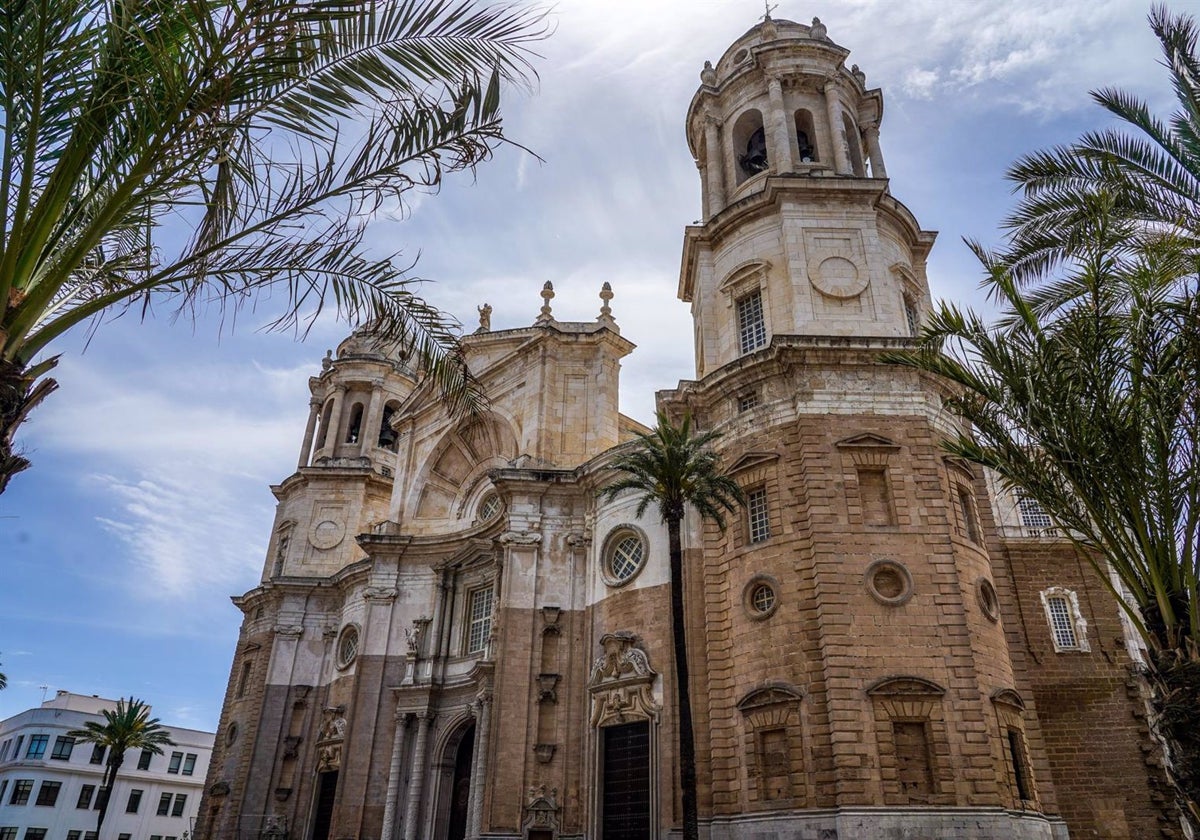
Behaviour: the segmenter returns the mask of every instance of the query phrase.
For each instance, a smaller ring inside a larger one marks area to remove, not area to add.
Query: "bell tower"
[[[728,48],[715,67],[707,61],[687,115],[687,138],[702,181],[703,223],[686,228],[678,296],[692,305],[698,377],[769,344],[774,336],[906,337],[914,334],[930,302],[924,264],[936,234],[922,230],[911,212],[890,194],[879,137],[883,92],[866,86],[866,76],[856,65],[844,66],[850,51],[832,42],[818,18],[808,25],[767,17]]]

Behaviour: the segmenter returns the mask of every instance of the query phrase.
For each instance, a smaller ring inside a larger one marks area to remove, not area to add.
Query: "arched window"
[[[755,109],[749,109],[740,115],[734,125],[732,135],[732,145],[735,157],[736,182],[740,184],[749,178],[767,169],[769,165],[766,137],[761,113]]]
[[[344,442],[352,444],[359,442],[363,417],[363,404],[360,402],[355,402],[351,409],[350,418]]]
[[[377,446],[395,452],[397,447],[398,437],[391,424],[399,405],[393,401],[385,404],[378,433]]]
[[[798,160],[802,163],[818,162],[820,159],[817,152],[815,127],[812,115],[809,111],[802,109],[795,112],[794,118],[797,141]]]
[[[316,447],[319,450],[325,446],[328,435],[329,426],[332,418],[332,411],[333,401],[331,398],[325,405],[321,416],[319,433],[317,438]]]
[[[845,141],[847,148],[847,155],[850,162],[853,174],[859,177],[865,177],[866,175],[859,137],[859,132],[848,114],[843,114],[844,132]]]

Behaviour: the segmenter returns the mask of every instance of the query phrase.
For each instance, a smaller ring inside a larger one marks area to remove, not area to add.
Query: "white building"
[[[96,840],[96,821],[106,757],[104,750],[89,743],[77,742],[67,733],[84,727],[87,721],[103,722],[102,710],[115,708],[117,701],[60,691],[45,703],[0,722],[0,840]],[[130,749],[116,781],[103,827],[104,840],[177,840],[191,836],[213,745],[214,733],[166,726],[173,746],[165,747],[162,756]]]

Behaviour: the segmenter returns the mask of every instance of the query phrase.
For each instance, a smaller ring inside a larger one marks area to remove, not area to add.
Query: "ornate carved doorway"
[[[602,728],[602,840],[643,840],[651,835],[651,778],[649,721],[644,720]]]

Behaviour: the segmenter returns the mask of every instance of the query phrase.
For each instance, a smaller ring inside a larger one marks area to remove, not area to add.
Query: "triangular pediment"
[[[777,453],[765,451],[755,451],[745,453],[734,462],[728,469],[728,474],[733,474],[741,472],[757,467],[772,464],[778,460],[779,456]]]
[[[897,450],[901,447],[893,441],[878,435],[867,433],[844,439],[836,443],[837,448],[863,448],[878,449]]]

